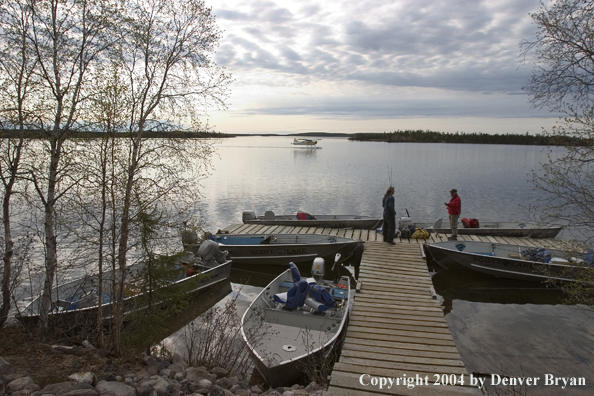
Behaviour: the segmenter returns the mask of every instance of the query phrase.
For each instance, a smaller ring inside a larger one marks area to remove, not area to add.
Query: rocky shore
[[[82,371],[69,375],[67,381],[54,383],[41,387],[30,376],[19,373],[16,367],[0,357],[0,396],[162,396],[271,396],[322,396],[323,388],[314,382],[305,387],[301,385],[266,390],[257,385],[252,385],[240,374],[230,373],[223,368],[189,367],[180,356],[176,355],[172,359],[168,360],[146,355],[136,371],[123,374],[102,374],[100,378],[92,371]],[[107,359],[106,366],[111,363]]]

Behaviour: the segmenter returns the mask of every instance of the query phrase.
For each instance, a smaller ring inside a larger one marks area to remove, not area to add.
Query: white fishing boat
[[[476,271],[499,277],[536,281],[543,281],[550,279],[568,282],[580,280],[583,275],[584,267],[580,264],[593,260],[585,255],[577,253],[568,253],[562,250],[509,244],[469,241],[446,241],[425,244],[424,246],[429,255],[441,266],[446,268]],[[594,271],[593,266],[584,270]]]
[[[341,343],[341,336],[347,325],[349,314],[353,304],[354,290],[351,290],[349,276],[342,276],[338,282],[323,280],[324,269],[323,261],[318,258],[314,262],[311,279],[302,277],[295,265],[291,263],[290,267],[269,284],[256,298],[249,307],[242,318],[242,335],[249,348],[256,367],[271,387],[294,384],[305,368],[321,357],[326,357]]]
[[[563,228],[562,226],[541,224],[530,222],[496,222],[480,221],[477,228],[466,228],[461,221],[458,225],[458,235],[496,236],[523,237],[542,238],[555,238]],[[441,218],[432,223],[415,223],[415,228],[422,228],[431,233],[451,234],[451,228],[449,222],[444,222]]]

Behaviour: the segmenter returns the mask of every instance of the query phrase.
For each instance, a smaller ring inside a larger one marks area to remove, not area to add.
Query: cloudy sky
[[[210,122],[217,131],[232,133],[284,133],[313,131],[336,132],[380,132],[401,129],[427,129],[447,132],[538,133],[554,124],[559,115],[531,108],[528,97],[522,90],[532,72],[533,58],[521,63],[519,42],[523,39],[533,39],[536,28],[528,14],[538,9],[540,0],[331,0],[207,0],[207,5],[212,7],[219,26],[224,32],[215,58],[218,64],[227,68],[234,76],[228,111],[210,111]]]

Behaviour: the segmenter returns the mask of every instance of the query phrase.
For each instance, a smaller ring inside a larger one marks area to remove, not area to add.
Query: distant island
[[[375,133],[356,133],[349,135],[348,139],[356,141],[375,141],[401,143],[406,142],[441,143],[464,143],[487,144],[530,145],[564,145],[576,143],[576,139],[555,137],[539,135],[521,134],[498,134],[476,133],[448,133],[425,130],[398,130],[393,132]]]

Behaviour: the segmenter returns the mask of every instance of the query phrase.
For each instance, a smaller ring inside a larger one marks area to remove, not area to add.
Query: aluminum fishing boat
[[[242,319],[242,335],[249,348],[256,367],[271,388],[295,383],[306,368],[315,369],[313,365],[322,360],[333,359],[342,341],[342,336],[347,327],[349,314],[353,304],[354,290],[351,290],[349,276],[342,276],[338,282],[321,279],[324,271],[317,258],[310,278],[303,278],[294,264],[275,279],[259,294],[246,311]]]
[[[383,223],[383,218],[369,216],[349,215],[312,215],[305,212],[299,212],[294,215],[277,215],[272,211],[266,211],[263,216],[257,216],[254,211],[244,211],[242,217],[243,224],[279,225],[283,225],[299,227],[339,228],[366,229],[376,229],[381,227]]]
[[[583,274],[583,268],[580,263],[584,263],[588,259],[579,254],[569,254],[562,250],[539,248],[527,246],[486,242],[464,241],[447,241],[424,244],[425,249],[439,265],[446,268],[476,271],[499,277],[537,281],[552,279],[560,281],[577,281]],[[594,267],[585,270],[594,271]]]
[[[102,290],[99,294],[99,275],[87,275],[54,287],[51,292],[52,300],[49,316],[51,320],[62,325],[78,325],[95,322],[101,305],[102,315],[105,320],[111,319],[113,295],[113,271],[107,271],[102,274]],[[171,280],[161,287],[169,289],[181,288],[188,296],[197,295],[211,287],[225,280],[229,277],[232,262],[226,258],[227,253],[219,251],[218,245],[214,242],[203,245],[200,258],[196,258],[191,254],[171,266]],[[146,308],[143,302],[146,295],[146,289],[143,285],[145,263],[139,262],[126,268],[124,310],[130,312]],[[39,322],[41,295],[33,299],[16,317],[27,325],[35,325]]]
[[[563,228],[562,226],[550,225],[546,225],[528,222],[483,222],[481,221],[478,228],[464,228],[462,224],[458,224],[458,235],[494,236],[525,237],[540,238],[555,238]],[[422,228],[431,233],[451,234],[451,230],[449,222],[442,222],[441,218],[432,223],[415,223],[415,228]]]
[[[228,251],[228,256],[235,264],[278,265],[286,267],[290,261],[298,264],[311,263],[314,258],[319,257],[332,260],[336,253],[340,253],[344,261],[352,255],[355,250],[362,242],[354,239],[330,235],[316,234],[215,234],[208,237],[218,243],[221,249]],[[184,242],[184,249],[194,251],[200,246],[200,242],[196,239],[195,243]]]

